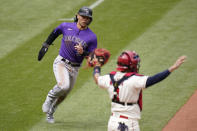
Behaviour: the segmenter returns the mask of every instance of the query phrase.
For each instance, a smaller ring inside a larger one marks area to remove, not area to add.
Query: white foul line
[[[92,9],[96,7],[104,1],[105,0],[97,0],[97,1],[93,3],[93,4],[88,7],[91,9]],[[73,18],[62,18],[58,19],[58,21],[73,21],[75,19]]]
[[[73,18],[62,18],[58,19],[58,21],[73,21],[75,19]]]
[[[103,2],[105,0],[97,0],[97,1],[88,7],[91,9],[93,9],[94,8]]]

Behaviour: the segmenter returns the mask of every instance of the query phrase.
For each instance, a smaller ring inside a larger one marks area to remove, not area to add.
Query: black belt
[[[80,64],[79,63],[75,63],[71,62],[68,60],[64,58],[61,59],[61,60],[68,64],[69,64],[74,67],[80,67]]]
[[[116,101],[112,100],[112,102],[120,104],[124,106],[127,105],[133,105],[138,103],[129,103]]]

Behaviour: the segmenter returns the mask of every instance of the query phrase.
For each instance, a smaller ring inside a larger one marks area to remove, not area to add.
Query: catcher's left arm
[[[91,53],[88,59],[88,64],[90,67],[94,67],[93,72],[93,76],[96,83],[97,85],[98,79],[99,75],[100,77],[101,67],[107,63],[110,57],[110,52],[107,50],[103,48],[98,48],[100,49],[96,49],[92,54]]]
[[[98,59],[95,59],[95,66],[93,70],[93,76],[96,83],[97,85],[98,83],[98,77],[100,76],[101,70],[101,65],[98,61]]]
[[[106,49],[102,48],[98,48],[96,49],[88,56],[87,61],[87,65],[90,67],[95,67],[97,62],[97,65],[99,62],[100,66],[101,66],[105,65],[108,61],[110,57],[110,52]]]

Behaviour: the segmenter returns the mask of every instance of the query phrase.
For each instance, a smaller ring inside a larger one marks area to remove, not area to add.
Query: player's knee
[[[69,83],[63,82],[58,82],[57,84],[63,91],[67,91],[69,88]]]

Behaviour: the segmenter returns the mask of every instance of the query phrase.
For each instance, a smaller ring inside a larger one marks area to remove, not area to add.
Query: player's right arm
[[[179,57],[173,65],[166,70],[162,72],[158,73],[153,76],[148,77],[147,81],[146,82],[146,88],[151,86],[163,80],[169,76],[171,72],[172,72],[177,69],[185,62],[186,58],[186,56],[183,56]]]
[[[42,45],[42,47],[39,52],[38,57],[38,61],[41,61],[44,56],[48,50],[49,47],[57,37],[61,34],[62,34],[61,27],[61,25],[59,26],[51,32],[47,39],[46,40]]]
[[[50,34],[44,43],[49,44],[47,45],[51,45],[53,42],[62,32],[60,28],[56,28],[58,29],[54,29]]]

